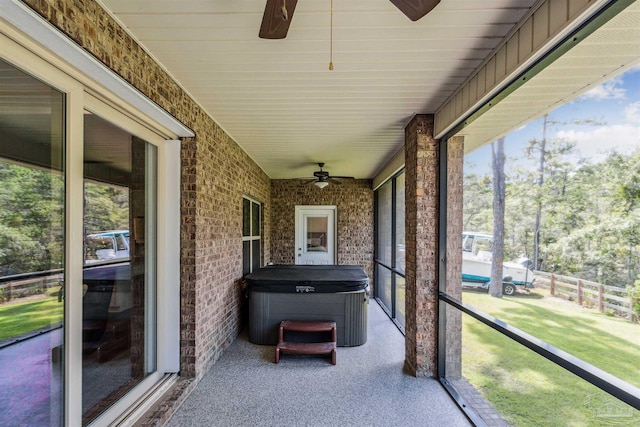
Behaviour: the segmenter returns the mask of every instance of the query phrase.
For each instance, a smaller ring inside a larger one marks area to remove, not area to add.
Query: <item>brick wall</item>
[[[374,195],[370,180],[342,180],[342,185],[331,184],[323,189],[299,180],[271,180],[271,218],[272,222],[271,261],[277,264],[295,264],[295,205],[337,205],[337,259],[339,264],[350,264],[362,266],[370,277],[371,286],[373,286]]]
[[[29,6],[69,36],[74,41],[195,132],[196,137],[183,141],[181,155],[182,167],[181,192],[181,376],[198,378],[238,334],[241,327],[241,298],[240,291],[242,244],[241,238],[242,196],[246,194],[264,203],[264,237],[265,259],[270,259],[270,179],[249,157],[176,83],[97,3],[91,0],[22,0]]]
[[[439,195],[439,142],[433,138],[433,115],[416,115],[405,129],[405,167],[406,179],[405,183],[406,257],[406,266],[405,367],[412,374],[418,376],[434,376],[437,372],[438,304],[438,229]]]
[[[182,305],[183,314],[188,307],[194,316],[181,316],[195,331],[196,342],[193,367],[190,354],[181,367],[192,375],[200,376],[207,366],[216,359],[238,334],[242,326],[241,319],[243,301],[241,292],[242,264],[242,196],[246,194],[264,204],[263,226],[264,238],[264,259],[269,259],[270,209],[269,179],[237,145],[237,144],[216,126],[215,139],[196,143],[197,151],[183,150],[183,161],[190,160],[196,164],[193,175],[183,176],[183,194],[189,190],[193,179],[196,184],[195,198],[196,206],[195,212],[183,212],[182,219],[187,229],[196,231],[183,234],[181,241],[193,249],[182,258],[183,265],[193,272],[195,280],[181,280],[181,290],[194,291],[193,305]],[[186,341],[182,347],[189,350],[192,346]]]

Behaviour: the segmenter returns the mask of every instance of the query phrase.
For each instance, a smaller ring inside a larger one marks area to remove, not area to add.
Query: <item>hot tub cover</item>
[[[324,293],[368,291],[369,281],[368,277],[360,266],[352,265],[275,265],[264,267],[255,272],[245,276],[249,292],[254,291],[276,293]]]

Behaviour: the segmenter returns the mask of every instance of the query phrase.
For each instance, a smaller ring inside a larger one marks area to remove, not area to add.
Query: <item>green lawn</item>
[[[466,315],[463,321],[463,374],[511,424],[518,426],[577,426],[610,425],[612,421],[630,421],[626,425],[640,425],[640,412],[625,405],[621,408],[622,414],[613,414],[609,404],[618,405],[618,401],[570,373]],[[602,315],[596,311],[582,308],[575,304],[548,297],[543,290],[536,290],[529,295],[524,293],[500,299],[490,297],[487,293],[464,292],[463,301],[594,365],[635,385],[640,387],[640,325]]]
[[[63,303],[58,301],[57,294],[58,288],[49,290],[48,294],[36,299],[31,298],[27,301],[22,302],[18,299],[9,303],[0,304],[0,340],[16,337],[47,326],[57,323],[62,322],[63,314]]]

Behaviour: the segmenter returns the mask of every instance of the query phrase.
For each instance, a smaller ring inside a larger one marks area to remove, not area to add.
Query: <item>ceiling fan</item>
[[[315,183],[313,184],[322,189],[330,183],[336,184],[340,185],[341,183],[335,179],[354,179],[354,177],[348,176],[330,176],[329,172],[323,170],[325,163],[318,163],[320,170],[313,173],[315,178],[307,182],[307,184]]]
[[[440,3],[440,0],[389,0],[412,21],[416,21],[420,19],[428,13]]]
[[[272,39],[282,39],[286,37],[298,0],[267,0],[259,33],[259,38]],[[440,0],[389,0],[412,21],[417,21],[428,13],[439,4]]]

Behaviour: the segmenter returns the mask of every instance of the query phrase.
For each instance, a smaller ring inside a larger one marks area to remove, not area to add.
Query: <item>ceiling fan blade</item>
[[[410,20],[415,21],[419,20],[428,13],[440,3],[440,0],[390,0],[393,4],[405,14]]]
[[[297,0],[267,0],[259,33],[259,38],[270,39],[282,39],[286,37],[297,4]],[[283,5],[285,6],[283,11]]]
[[[330,178],[345,179],[356,179],[352,176],[335,176],[331,175]]]

